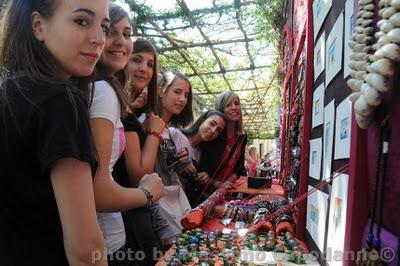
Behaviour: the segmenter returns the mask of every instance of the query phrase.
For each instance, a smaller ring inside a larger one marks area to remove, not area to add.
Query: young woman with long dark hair
[[[246,175],[246,170],[244,166],[244,160],[245,149],[247,142],[247,134],[243,127],[243,121],[240,100],[237,94],[232,91],[227,91],[218,95],[215,102],[215,109],[225,114],[226,124],[225,134],[221,134],[218,138],[211,142],[209,142],[202,152],[208,155],[201,158],[199,167],[200,171],[205,171],[208,175],[203,177],[204,183],[211,184],[210,188],[211,192],[222,185],[227,187],[231,187],[233,182],[242,175]]]
[[[96,216],[93,191],[92,174],[96,167],[96,156],[92,142],[87,110],[88,98],[88,84],[95,65],[102,52],[105,41],[105,33],[109,25],[107,0],[58,0],[54,1],[38,0],[11,0],[8,4],[1,23],[0,56],[1,81],[0,96],[0,165],[2,180],[0,188],[0,260],[2,265],[106,265],[103,259],[104,241]]]
[[[155,135],[161,134],[165,127],[164,121],[153,113],[156,107],[157,93],[157,56],[155,47],[149,41],[139,38],[134,41],[133,51],[128,69],[130,77],[125,88],[129,97],[127,102],[135,104],[136,98],[146,89],[146,96],[140,106],[142,110],[146,115],[146,130],[153,134],[146,134],[145,129],[134,113],[134,105],[130,103],[130,108],[127,108],[127,115],[122,120],[126,142],[126,147],[123,154],[115,165],[113,175],[120,184],[126,187],[137,187],[142,177],[146,174],[154,172],[156,157],[161,139]],[[145,207],[132,209],[125,212],[123,216],[127,235],[127,243],[132,249],[144,252],[145,258],[137,264],[148,266],[154,264],[155,253],[154,252],[161,248],[162,237],[165,231],[169,231],[167,221],[158,215],[153,215],[159,206],[155,205],[150,208]],[[167,238],[171,238],[173,233],[166,235]]]
[[[188,150],[189,162],[183,166],[179,174],[180,180],[191,205],[193,208],[203,190],[205,185],[214,185],[206,183],[206,181],[217,182],[212,179],[208,179],[208,173],[204,172],[198,171],[198,166],[202,153],[203,146],[217,138],[221,134],[225,134],[224,130],[225,128],[225,115],[216,110],[210,110],[199,116],[199,117],[192,126],[187,129],[181,130],[174,128],[169,129],[173,140],[177,149],[179,150],[185,147]]]

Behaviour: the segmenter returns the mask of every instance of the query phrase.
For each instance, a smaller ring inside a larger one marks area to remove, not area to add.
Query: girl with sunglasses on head
[[[103,49],[105,41],[104,33],[109,26],[107,0],[58,0],[54,1],[38,0],[11,0],[8,4],[1,23],[0,56],[1,81],[0,96],[0,121],[3,125],[0,131],[0,166],[3,178],[0,188],[0,260],[2,265],[107,265],[103,259],[104,241],[96,217],[92,178],[96,159],[91,137],[87,108],[88,85],[95,65]]]

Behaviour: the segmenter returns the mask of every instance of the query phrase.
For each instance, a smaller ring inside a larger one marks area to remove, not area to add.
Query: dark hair
[[[96,78],[98,80],[105,80],[111,85],[115,92],[118,98],[119,102],[121,106],[121,113],[125,113],[128,102],[127,96],[125,92],[124,88],[128,80],[129,75],[127,67],[117,72],[113,78],[106,74],[107,73],[106,68],[102,65],[100,61],[96,65],[96,69],[97,73]],[[123,19],[127,17],[129,21],[129,15],[127,11],[118,4],[114,3],[110,3],[109,6],[110,28],[112,28]]]
[[[58,62],[48,49],[33,35],[31,16],[34,11],[39,12],[41,16],[46,19],[50,19],[56,7],[58,1],[42,0],[14,0],[9,3],[2,20],[0,47],[0,67],[2,71],[8,71],[12,73],[24,72],[25,75],[35,81],[59,82],[62,69]]]
[[[157,112],[158,87],[158,64],[157,53],[156,49],[153,44],[149,41],[142,38],[139,38],[134,41],[133,54],[137,53],[148,52],[152,53],[154,55],[153,74],[148,86],[148,93],[147,102],[144,108],[144,112],[149,113],[150,111]],[[141,93],[133,93],[136,99]],[[132,100],[134,99],[129,99]]]
[[[208,118],[215,115],[222,117],[225,121],[225,115],[221,112],[217,110],[209,110],[200,115],[191,127],[188,128],[183,130],[182,131],[183,134],[189,137],[196,135],[202,123]]]
[[[173,115],[170,121],[170,125],[174,127],[178,127],[182,128],[187,126],[193,121],[192,102],[192,87],[190,82],[186,76],[178,72],[167,71],[162,74],[161,86],[161,90],[160,95],[168,90],[174,81],[178,78],[186,81],[189,85],[189,92],[188,99],[187,103],[181,113],[177,115]],[[159,114],[162,114],[162,101],[158,100],[158,106]]]
[[[11,0],[4,11],[1,24],[0,54],[1,88],[1,97],[5,103],[3,107],[3,115],[7,109],[13,118],[13,113],[8,99],[7,80],[12,79],[16,81],[16,88],[22,92],[17,77],[23,75],[33,82],[39,84],[43,83],[56,85],[65,84],[66,90],[70,98],[75,115],[76,109],[70,88],[72,86],[77,86],[88,99],[89,91],[89,82],[93,80],[92,76],[88,77],[74,77],[69,81],[65,81],[61,79],[62,67],[46,46],[37,39],[33,33],[31,16],[34,11],[38,12],[44,19],[50,19],[57,7],[59,1],[49,0]],[[78,121],[78,117],[74,117]]]

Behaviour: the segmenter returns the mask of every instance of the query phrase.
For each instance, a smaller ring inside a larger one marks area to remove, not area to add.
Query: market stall
[[[156,265],[232,265],[245,265],[256,262],[274,264],[280,263],[286,265],[292,263],[296,264],[319,265],[309,254],[307,255],[308,250],[304,243],[295,238],[295,225],[292,215],[292,205],[281,195],[283,190],[276,179],[270,188],[248,188],[246,178],[242,177],[236,181],[237,187],[231,190],[220,188],[183,218],[181,222],[184,228],[183,232],[177,235],[173,246]],[[234,197],[238,193],[245,193],[246,196]]]
[[[399,112],[397,83],[399,70],[399,40],[395,37],[399,31],[397,21],[400,7],[396,1],[348,0],[328,1],[312,1],[295,0],[286,2],[284,34],[282,40],[282,86],[281,179],[287,180],[285,188],[298,196],[317,187],[318,191],[308,198],[306,203],[297,205],[296,236],[306,242],[310,249],[322,255],[330,251],[344,254],[362,250],[399,250],[400,223],[391,217],[398,212],[399,172],[397,168],[399,140],[394,137],[399,130]],[[333,265],[355,265],[357,260],[344,257],[327,262]],[[319,183],[336,173],[338,177],[320,188]],[[398,265],[398,257],[384,258],[389,265]]]

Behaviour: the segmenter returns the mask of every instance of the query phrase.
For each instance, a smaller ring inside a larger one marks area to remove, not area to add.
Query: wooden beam
[[[194,73],[195,74],[197,73],[197,69],[195,67],[187,57],[187,55],[180,50],[177,43],[167,34],[155,23],[154,22],[150,22],[157,30],[158,32],[167,38],[167,39],[172,45],[177,47],[177,51],[190,67]],[[211,92],[208,87],[207,84],[204,79],[200,76],[199,77],[204,86],[206,90]]]
[[[220,45],[235,43],[245,42],[249,42],[254,41],[259,39],[253,38],[249,38],[247,39],[235,39],[229,40],[213,41],[201,43],[192,43],[180,45],[179,48],[183,49],[199,47],[215,46]],[[168,51],[172,51],[176,50],[176,47],[172,46],[170,47],[161,48],[157,49],[159,53],[165,52]]]
[[[238,72],[247,71],[255,69],[265,68],[269,68],[272,66],[270,65],[260,65],[262,66],[258,66],[243,68],[229,69],[225,69],[223,72],[221,71],[206,72],[192,73],[190,74],[188,73],[184,74],[188,77],[198,76],[211,75],[222,74],[230,72]]]
[[[176,0],[176,1],[181,8],[189,19],[191,24],[195,26],[198,30],[203,38],[207,43],[211,43],[211,41],[207,35],[206,35],[201,27],[193,16],[185,1],[183,0]],[[227,78],[224,73],[225,68],[217,53],[213,47],[214,46],[210,45],[210,48],[213,55],[219,67],[222,74],[222,76],[230,90],[232,90],[232,86]]]
[[[233,89],[232,91],[236,92],[237,93],[243,92],[246,91],[253,91],[262,89],[266,89],[266,87],[262,86],[264,87],[255,87],[251,88],[237,89],[238,90]],[[202,95],[215,94],[219,94],[225,91],[216,91],[214,92],[209,93],[207,92],[193,92],[194,95]],[[244,103],[244,105],[249,105],[246,103]]]
[[[140,18],[142,22],[147,22],[161,20],[166,20],[180,18],[183,16],[180,12],[168,12],[162,15],[143,16]],[[190,12],[194,15],[206,14],[215,13],[219,13],[223,11],[235,8],[235,4],[227,4],[229,5],[214,6],[216,7],[209,8],[195,9]],[[254,1],[244,1],[240,3],[240,6],[247,6],[252,5],[257,3]],[[134,2],[136,1],[129,1],[132,12],[133,11],[137,10],[136,6],[140,5]]]

